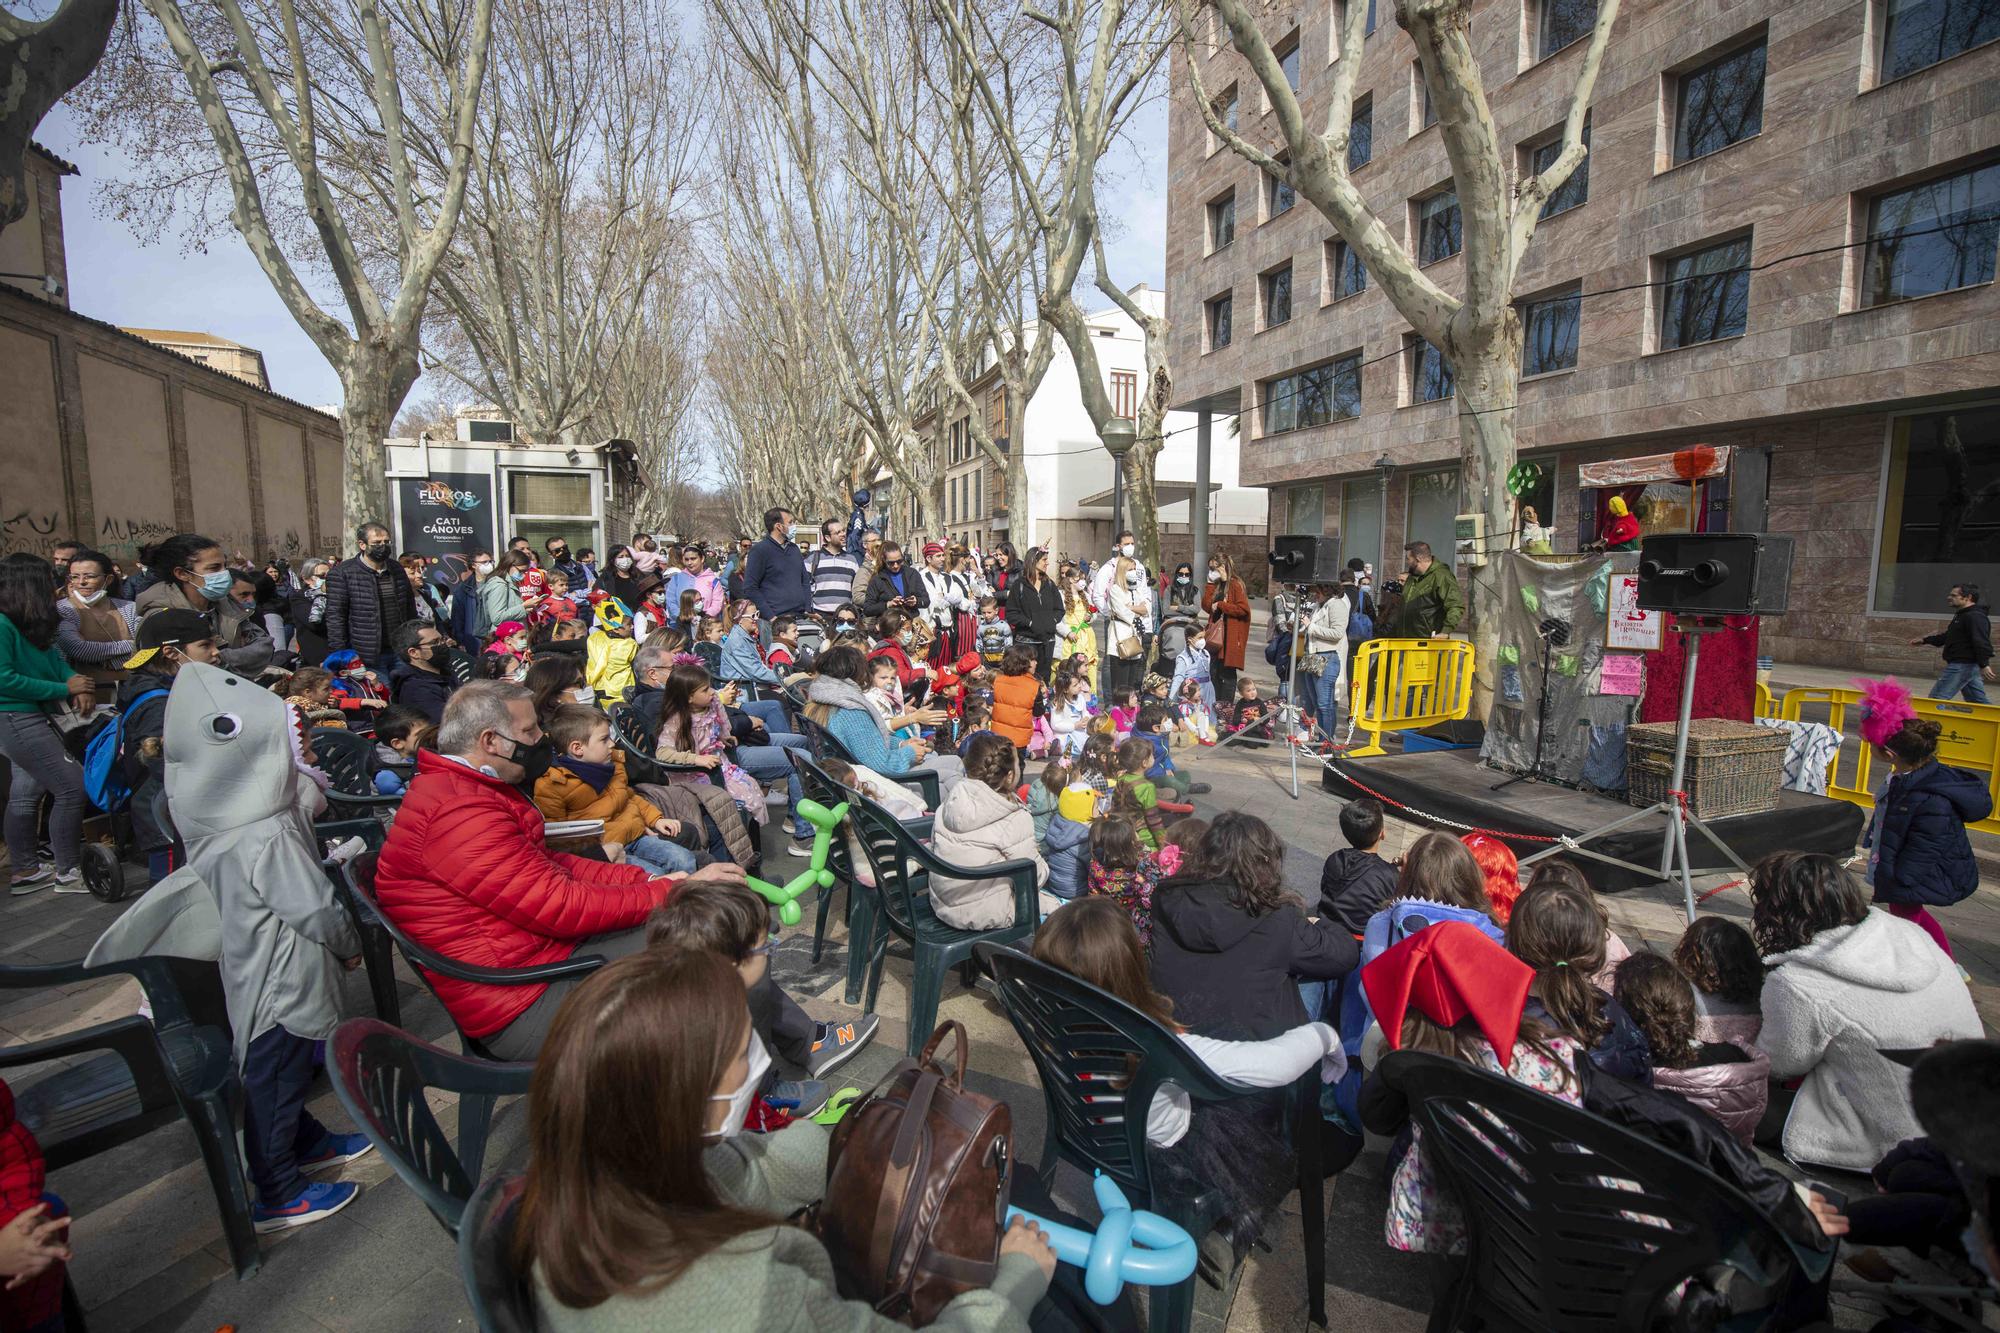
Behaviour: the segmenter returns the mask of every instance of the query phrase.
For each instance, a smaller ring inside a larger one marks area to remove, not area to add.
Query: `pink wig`
[[[1859,679],[1855,682],[1861,692],[1862,719],[1859,727],[1862,738],[1871,745],[1882,745],[1918,715],[1911,704],[1911,692],[1892,677],[1879,680]]]

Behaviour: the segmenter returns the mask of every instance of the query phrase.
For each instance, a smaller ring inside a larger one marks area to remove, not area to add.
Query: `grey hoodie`
[[[1821,931],[1802,947],[1765,958],[1768,971],[1760,998],[1764,1019],[1758,1042],[1769,1054],[1773,1079],[1805,1078],[1784,1129],[1784,1149],[1794,1160],[1867,1171],[1901,1140],[1922,1134],[1909,1104],[1909,1070],[1880,1052],[1927,1047],[1939,1040],[1981,1037],[1982,1025],[1957,968],[1920,927],[1872,907],[1860,923]]]

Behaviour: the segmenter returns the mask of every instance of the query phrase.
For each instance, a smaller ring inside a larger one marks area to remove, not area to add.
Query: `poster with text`
[[[398,553],[438,557],[455,573],[467,566],[472,551],[493,549],[495,485],[491,473],[435,472],[423,477],[400,477],[395,479],[399,532]]]
[[[1638,604],[1639,576],[1635,573],[1612,573],[1610,581],[1607,615],[1606,648],[1612,651],[1657,651],[1662,647],[1664,630],[1664,613],[1641,609]]]

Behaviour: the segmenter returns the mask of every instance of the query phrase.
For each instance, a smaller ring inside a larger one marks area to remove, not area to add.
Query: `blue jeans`
[[[809,759],[810,751],[803,737],[785,731],[771,731],[771,744],[758,746],[739,745],[735,752],[735,762],[761,784],[769,784],[782,778],[786,781],[792,830],[795,837],[803,839],[813,836],[813,828],[798,812],[804,794],[788,754],[792,750]]]
[[[1319,728],[1330,736],[1334,731],[1339,715],[1340,689],[1343,678],[1340,655],[1330,652],[1326,655],[1328,670],[1320,675],[1309,677],[1314,683],[1316,694],[1315,702]]]
[[[671,840],[647,833],[625,846],[627,861],[640,865],[658,875],[677,875],[691,873],[696,867],[695,854]]]
[[[790,724],[782,702],[775,699],[747,701],[737,705],[742,712],[762,723],[766,731],[775,735],[790,732]]]
[[[1973,663],[1948,662],[1928,695],[1934,699],[1952,699],[1962,694],[1966,701],[1982,704],[1990,702],[1982,681],[1980,666]]]

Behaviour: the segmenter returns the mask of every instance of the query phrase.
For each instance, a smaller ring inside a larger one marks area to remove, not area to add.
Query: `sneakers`
[[[1197,781],[1190,783],[1187,794],[1191,796],[1208,795],[1212,790],[1211,784]]]
[[[85,894],[90,891],[84,883],[79,869],[73,867],[69,870],[54,872],[53,877],[53,893],[58,894]]]
[[[359,1184],[320,1182],[308,1185],[298,1196],[280,1207],[267,1207],[260,1202],[253,1205],[253,1223],[255,1231],[262,1234],[308,1225],[331,1216],[350,1204],[359,1193]]]
[[[875,1036],[880,1020],[873,1014],[865,1014],[858,1019],[838,1024],[817,1023],[817,1031],[807,1069],[813,1077],[819,1078],[838,1068],[856,1055]]]
[[[794,837],[788,842],[787,851],[789,855],[805,858],[812,856],[814,844],[814,838],[809,836],[805,838]]]
[[[33,893],[45,885],[53,876],[53,871],[48,865],[38,864],[26,874],[16,876],[11,880],[10,896],[22,896]]]
[[[310,1170],[339,1165],[352,1161],[374,1150],[372,1142],[362,1133],[340,1134],[330,1133],[326,1148],[318,1156],[299,1160],[300,1169]]]
[[[812,1079],[797,1080],[781,1080],[772,1084],[765,1094],[765,1100],[787,1111],[794,1120],[814,1117],[827,1106],[831,1092],[825,1082]]]

